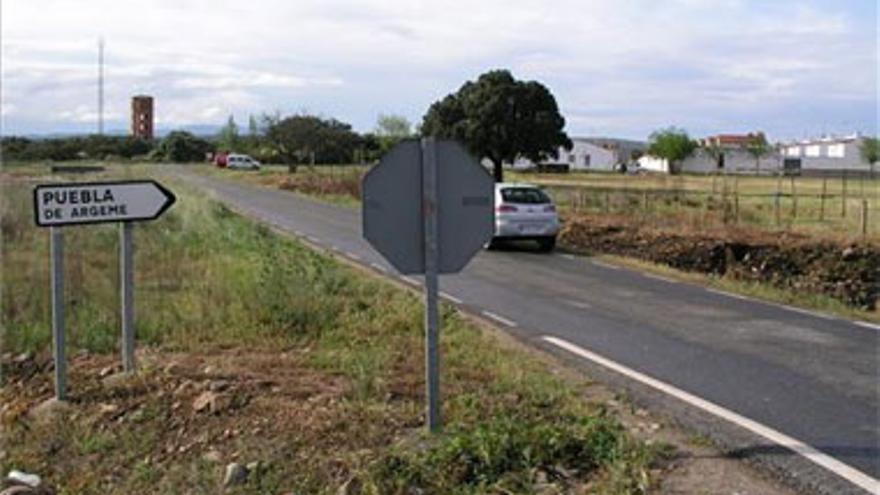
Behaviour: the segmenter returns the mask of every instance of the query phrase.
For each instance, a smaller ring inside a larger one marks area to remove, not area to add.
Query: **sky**
[[[379,114],[401,114],[417,125],[431,104],[487,70],[507,68],[519,79],[541,81],[555,96],[571,136],[607,136],[645,139],[652,131],[675,124],[694,136],[762,130],[775,141],[853,132],[878,133],[878,16],[876,0],[805,1],[759,0],[449,0],[425,2],[414,0],[252,0],[248,2],[213,0],[4,0],[0,8],[0,131],[4,135],[94,131],[97,126],[97,50],[99,36],[105,39],[105,130],[126,130],[131,95],[148,94],[155,96],[157,128],[223,124],[230,114],[245,129],[250,114],[307,112],[343,120],[362,133],[373,129]]]

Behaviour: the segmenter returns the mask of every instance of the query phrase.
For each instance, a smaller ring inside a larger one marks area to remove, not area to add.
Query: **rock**
[[[115,404],[101,403],[99,406],[99,413],[103,415],[116,413],[119,409],[119,406]]]
[[[253,461],[255,462],[251,462],[246,465],[246,469],[251,473],[253,473],[259,471],[262,466],[261,462],[259,461]]]
[[[40,488],[43,483],[39,475],[31,474],[16,470],[11,470],[6,478],[8,482],[15,484],[23,485],[35,489]]]
[[[239,485],[246,482],[249,474],[247,468],[237,463],[233,462],[226,466],[223,484],[225,486]]]
[[[53,397],[53,398],[48,399],[31,409],[30,416],[37,421],[50,421],[67,416],[71,411],[72,407],[68,402],[59,400]]]
[[[24,363],[33,359],[33,354],[29,352],[25,352],[16,356],[13,360],[14,363],[19,364]]]
[[[99,377],[103,378],[108,376],[112,374],[114,372],[115,368],[114,366],[109,366],[102,368],[99,373]]]
[[[29,487],[22,485],[14,485],[0,492],[0,495],[36,495],[37,491]]]
[[[200,412],[207,411],[216,414],[228,408],[231,404],[231,397],[227,394],[210,391],[206,391],[199,395],[194,401],[192,407],[195,412]]]
[[[208,385],[208,390],[216,392],[220,392],[225,390],[230,387],[230,383],[225,380],[212,380]]]
[[[222,459],[221,453],[215,449],[211,449],[202,455],[202,459],[208,462],[215,463],[219,463]]]
[[[852,247],[847,247],[842,251],[841,256],[844,261],[849,261],[855,259],[857,254],[856,250]]]

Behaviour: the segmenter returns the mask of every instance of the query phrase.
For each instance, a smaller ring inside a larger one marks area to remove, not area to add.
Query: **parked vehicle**
[[[259,170],[261,165],[258,161],[247,155],[241,154],[229,154],[226,158],[226,167],[232,169],[244,169]]]
[[[556,208],[551,199],[546,193],[536,186],[530,184],[514,183],[497,183],[495,187],[495,234],[488,247],[494,247],[505,241],[516,240],[536,241],[542,251],[551,251],[555,248],[556,240],[559,229],[559,221]]]
[[[227,160],[229,153],[225,152],[216,152],[213,157],[213,162],[216,167],[221,168],[225,168],[227,165]]]

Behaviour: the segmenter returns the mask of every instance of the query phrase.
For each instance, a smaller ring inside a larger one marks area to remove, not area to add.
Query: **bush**
[[[214,151],[214,145],[210,142],[185,131],[173,131],[166,136],[159,144],[151,158],[161,161],[180,162],[200,162],[205,160],[208,153]]]

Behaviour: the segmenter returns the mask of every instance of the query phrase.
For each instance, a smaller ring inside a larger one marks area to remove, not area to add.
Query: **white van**
[[[241,154],[229,154],[227,157],[227,168],[232,169],[242,169],[259,170],[261,165],[258,161],[247,155]]]

